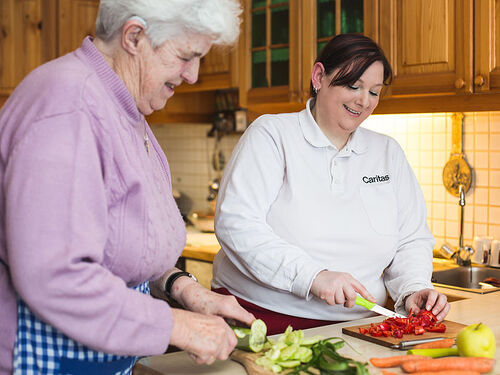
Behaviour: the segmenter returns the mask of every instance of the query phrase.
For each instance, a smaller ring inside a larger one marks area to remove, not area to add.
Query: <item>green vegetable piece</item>
[[[327,361],[324,357],[320,357],[319,360],[319,365],[320,369],[325,370],[335,371],[344,370],[348,369],[349,365],[346,361],[338,362],[340,361],[331,361],[333,362]]]
[[[249,348],[254,352],[258,352],[262,350],[266,341],[267,327],[265,323],[261,319],[257,319],[252,322],[251,331],[249,341]]]
[[[232,327],[233,331],[238,339],[238,344],[237,342],[236,348],[248,351],[258,352],[262,350],[267,340],[266,336],[267,332],[267,328],[264,322],[260,319],[256,319],[252,324],[250,328]]]
[[[277,362],[278,365],[284,368],[291,368],[299,366],[302,363],[298,360],[289,360],[287,361],[281,361]]]
[[[280,373],[282,371],[282,367],[280,365],[276,364],[275,364],[271,366],[270,370],[275,373]]]
[[[412,349],[407,351],[407,354],[411,354],[427,356],[434,358],[444,357],[449,356],[459,356],[458,349],[456,348],[431,348],[427,349]]]
[[[304,334],[302,330],[298,330],[296,331],[292,331],[286,334],[284,342],[288,345],[299,343],[300,341],[304,336]]]
[[[250,328],[236,327],[231,327],[237,338],[244,338],[248,335],[250,334],[251,330]]]
[[[273,361],[277,361],[280,357],[281,353],[281,349],[277,348],[272,348],[265,353],[265,357]]]
[[[324,339],[324,336],[320,335],[316,335],[311,337],[306,338],[302,338],[299,343],[301,344],[299,345],[309,346],[313,345]]]
[[[311,361],[313,354],[313,350],[307,347],[299,347],[297,351],[295,352],[291,358],[292,359],[298,360],[304,363]]]
[[[285,361],[286,361],[292,357],[295,353],[298,350],[299,346],[298,344],[295,344],[288,346],[280,351],[280,360]]]

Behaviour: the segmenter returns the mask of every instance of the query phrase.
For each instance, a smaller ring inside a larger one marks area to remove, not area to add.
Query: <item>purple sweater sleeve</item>
[[[103,266],[108,227],[108,211],[103,173],[96,142],[88,117],[82,110],[38,120],[22,140],[14,146],[5,171],[6,231],[8,258],[13,284],[20,296],[35,313],[73,339],[94,349],[121,355],[149,355],[162,353],[167,349],[172,327],[171,309],[166,303],[128,288],[124,281]]]

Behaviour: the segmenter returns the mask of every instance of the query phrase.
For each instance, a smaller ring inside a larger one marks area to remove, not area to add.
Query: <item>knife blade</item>
[[[369,301],[358,295],[356,298],[355,304],[363,307],[371,311],[384,316],[391,317],[405,318],[406,317],[402,315],[378,305],[375,303]]]
[[[392,345],[391,348],[396,349],[400,349],[402,350],[407,349],[416,345],[435,341],[443,340],[445,338],[443,337],[435,337],[431,338],[419,339],[414,340],[402,341],[397,344]]]

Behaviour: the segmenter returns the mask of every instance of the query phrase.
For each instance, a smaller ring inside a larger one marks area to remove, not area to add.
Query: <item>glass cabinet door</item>
[[[289,1],[277,0],[252,0],[251,31],[251,80],[252,88],[279,86],[289,85],[289,62],[290,58],[289,53],[290,48],[289,43]]]
[[[364,33],[364,0],[316,0],[317,52],[319,53],[326,43],[335,35],[342,33]]]
[[[243,43],[240,48],[240,54],[245,57],[241,65],[240,82],[240,101],[249,108],[252,114],[271,113],[300,110],[309,96],[310,76],[313,65],[319,51],[334,36],[341,33],[362,33],[378,41],[378,14],[379,0],[244,0],[245,8]]]

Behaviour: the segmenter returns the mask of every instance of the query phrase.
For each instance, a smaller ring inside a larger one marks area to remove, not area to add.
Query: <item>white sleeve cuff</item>
[[[315,263],[310,263],[305,265],[301,272],[296,277],[292,284],[292,288],[291,292],[296,295],[309,301],[313,297],[310,293],[310,289],[312,285],[313,281],[319,273],[325,269],[324,267],[319,265]]]

